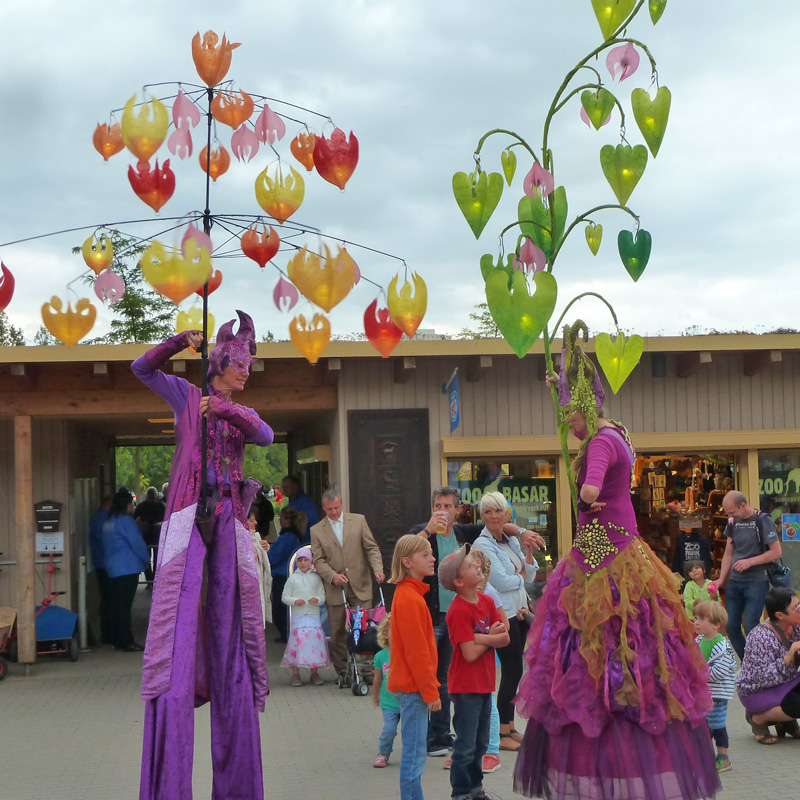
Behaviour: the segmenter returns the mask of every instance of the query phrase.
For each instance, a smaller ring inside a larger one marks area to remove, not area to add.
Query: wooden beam
[[[30,416],[22,415],[14,418],[15,506],[15,544],[17,568],[17,607],[18,659],[20,663],[30,664],[35,662],[36,654],[35,625],[35,540],[32,455],[32,428]]]
[[[692,376],[696,372],[699,367],[701,362],[700,357],[700,353],[696,352],[680,353],[677,358],[677,371],[676,373],[678,378],[686,378]]]
[[[342,371],[342,362],[341,358],[325,358],[322,364],[322,383],[328,386],[337,385]]]
[[[394,379],[395,383],[407,383],[415,373],[416,369],[416,358],[404,356],[393,359],[394,363]]]
[[[744,375],[748,377],[752,377],[770,368],[773,364],[782,362],[782,352],[778,350],[763,350],[759,351],[746,352],[743,357],[743,367]]]
[[[493,365],[493,360],[491,355],[480,355],[471,357],[468,362],[467,377],[467,382],[477,382],[489,372]]]

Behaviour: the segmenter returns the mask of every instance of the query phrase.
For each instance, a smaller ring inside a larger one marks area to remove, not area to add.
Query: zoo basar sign
[[[548,514],[555,511],[556,491],[556,478],[502,478],[501,480],[488,483],[476,481],[463,481],[456,484],[460,494],[461,502],[470,505],[477,505],[485,493],[492,491],[500,491],[507,501],[515,510],[517,523],[534,530],[546,530],[548,523]]]
[[[761,472],[759,479],[759,493],[762,495],[773,496],[800,495],[800,468],[795,468],[790,471],[780,472]]]

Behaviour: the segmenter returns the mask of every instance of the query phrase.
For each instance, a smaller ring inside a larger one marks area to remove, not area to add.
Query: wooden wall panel
[[[12,421],[0,421],[0,561],[14,561],[16,556],[13,538],[15,509],[14,502],[14,434]],[[15,570],[13,566],[0,566],[0,605],[16,607],[16,591]]]

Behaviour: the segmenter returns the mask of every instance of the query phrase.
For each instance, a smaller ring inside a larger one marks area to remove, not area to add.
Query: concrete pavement
[[[0,797],[9,800],[132,800],[138,796],[143,705],[139,697],[141,654],[118,653],[107,647],[84,655],[74,664],[59,657],[40,659],[27,678],[21,665],[12,665],[8,677],[0,683]],[[371,800],[398,797],[399,736],[392,760],[386,769],[372,769],[382,717],[369,698],[358,698],[336,687],[332,670],[326,673],[327,685],[291,688],[288,671],[279,668],[282,651],[268,636],[268,653],[272,691],[261,719],[266,798]],[[733,770],[724,774],[722,800],[783,800],[800,795],[800,740],[784,740],[772,748],[755,744],[737,700],[728,709]],[[207,704],[196,712],[196,749],[193,786],[196,800],[209,799],[211,783],[209,716]],[[429,758],[423,782],[426,798],[450,798],[449,773],[442,769],[443,758]],[[514,756],[504,752],[502,769],[486,777],[486,789],[498,798],[517,798],[510,787]],[[136,601],[140,624],[149,596],[141,589]]]

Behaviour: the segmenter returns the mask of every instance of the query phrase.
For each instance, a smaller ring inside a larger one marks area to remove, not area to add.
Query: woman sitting
[[[765,605],[769,620],[752,629],[747,637],[741,673],[737,681],[737,691],[746,710],[746,717],[758,742],[767,745],[775,744],[778,738],[770,734],[769,724],[774,723],[779,737],[787,734],[800,739],[800,727],[797,720],[800,715],[800,602],[792,590],[784,587],[773,587],[766,594]]]

